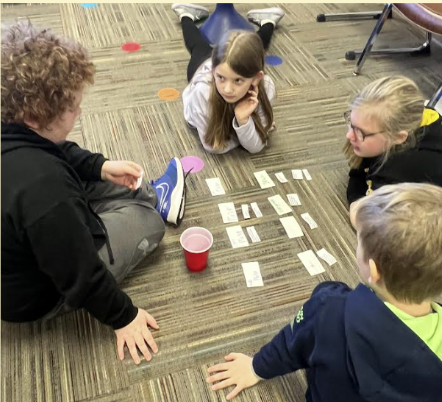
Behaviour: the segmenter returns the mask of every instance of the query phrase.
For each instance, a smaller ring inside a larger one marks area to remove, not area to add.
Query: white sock
[[[180,16],[180,21],[181,21],[183,17],[188,17],[192,19],[193,22],[194,20],[194,16],[192,14],[188,13],[182,13]]]
[[[260,23],[261,26],[266,25],[264,24],[270,23],[274,25],[275,27],[276,25],[275,21],[274,21],[270,19],[264,19],[266,20],[262,20]]]

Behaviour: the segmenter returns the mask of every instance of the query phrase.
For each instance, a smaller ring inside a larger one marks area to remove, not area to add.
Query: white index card
[[[261,188],[264,189],[268,188],[276,186],[275,185],[275,184],[272,180],[268,174],[264,169],[263,171],[255,172],[254,173],[255,176]]]
[[[304,235],[300,226],[296,220],[294,216],[287,216],[289,217],[280,218],[280,220],[287,234],[290,239],[293,238],[300,237]]]
[[[290,205],[293,206],[297,206],[301,205],[301,203],[298,195],[296,194],[287,194],[287,197]]]
[[[236,225],[238,226],[227,227],[226,230],[232,246],[234,248],[246,247],[250,245],[240,225]]]
[[[230,203],[222,203],[218,204],[219,209],[222,216],[223,222],[226,223],[238,222],[238,217],[236,212],[234,203],[232,202],[228,202]]]
[[[226,194],[224,189],[219,178],[212,178],[210,179],[206,179],[206,182],[209,188],[212,195],[213,196],[221,195],[225,195]]]
[[[302,170],[298,169],[293,169],[292,171],[292,175],[295,180],[303,180]]]
[[[247,287],[253,287],[264,286],[258,262],[250,262],[246,263],[242,263],[243,272],[246,279]]]
[[[337,262],[333,255],[332,255],[323,248],[322,249],[317,251],[316,254],[322,259],[327,262],[328,265],[331,266]]]
[[[297,254],[303,264],[308,271],[312,276],[318,274],[325,272],[324,268],[323,267],[318,259],[311,249],[309,250],[304,252]]]
[[[313,229],[318,227],[318,225],[317,224],[309,214],[310,213],[303,213],[305,214],[301,214],[302,219],[309,225],[310,229]]]
[[[250,219],[249,207],[248,204],[242,204],[241,206],[242,212],[244,219]]]
[[[249,235],[249,236],[253,243],[256,243],[261,241],[261,240],[254,226],[249,226],[251,227],[247,227],[246,229]]]
[[[276,173],[275,175],[280,182],[283,183],[287,183],[288,181],[285,176],[283,172],[278,172],[280,173]]]
[[[143,178],[144,172],[143,170],[141,173],[141,175],[137,180],[136,186],[135,190],[139,189],[141,186]]]
[[[302,169],[304,175],[306,179],[310,181],[311,179],[312,181],[312,178],[307,169]]]
[[[255,202],[253,203],[251,203],[252,210],[254,211],[256,217],[259,218],[263,216],[263,215],[257,203]]]
[[[289,205],[284,201],[282,197],[279,194],[271,197],[268,197],[269,202],[270,202],[275,210],[278,214],[278,215],[282,215],[293,212]]]

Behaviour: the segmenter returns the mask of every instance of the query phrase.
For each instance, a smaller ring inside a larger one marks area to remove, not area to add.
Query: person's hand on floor
[[[253,370],[252,363],[253,358],[241,353],[231,353],[225,357],[226,363],[218,364],[208,368],[208,373],[218,373],[213,375],[212,375],[205,380],[209,383],[219,382],[211,387],[212,390],[219,390],[233,385],[237,386],[227,395],[226,399],[230,400],[237,396],[243,389],[250,387],[259,382],[260,378],[256,376]]]
[[[130,161],[106,161],[102,166],[101,176],[102,180],[107,180],[113,182],[114,184],[121,185],[125,186],[134,191],[137,187],[137,183],[138,179],[142,176],[143,172],[142,167],[134,162]]]
[[[124,345],[126,344],[129,350],[131,356],[136,365],[141,362],[137,349],[141,351],[147,361],[151,361],[152,357],[148,347],[149,346],[154,353],[158,353],[158,347],[148,327],[149,326],[155,329],[160,329],[155,319],[146,311],[138,307],[138,313],[134,320],[125,327],[115,330],[115,333],[117,337],[117,349],[120,360],[124,360]]]

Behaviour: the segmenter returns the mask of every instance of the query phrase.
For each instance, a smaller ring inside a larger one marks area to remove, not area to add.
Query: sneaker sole
[[[175,11],[177,8],[184,7],[190,9],[207,12],[207,14],[209,14],[209,10],[206,8],[205,7],[187,3],[174,3],[171,8]]]
[[[167,216],[167,221],[176,225],[178,223],[178,219],[184,188],[184,175],[182,165],[179,159],[175,157],[174,159],[176,163],[177,167],[177,183],[171,195],[171,207]]]

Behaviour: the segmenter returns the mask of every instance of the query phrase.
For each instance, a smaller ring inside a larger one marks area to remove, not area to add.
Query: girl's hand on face
[[[247,123],[248,119],[251,115],[256,109],[259,103],[258,96],[259,91],[258,89],[258,85],[252,85],[252,89],[250,89],[244,98],[237,103],[234,109],[235,115],[237,121],[239,126],[243,125]]]

